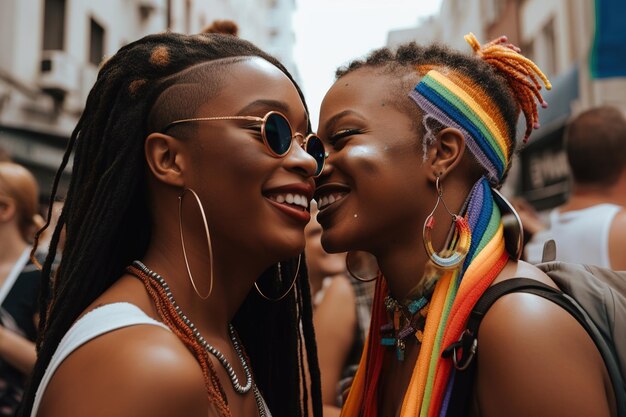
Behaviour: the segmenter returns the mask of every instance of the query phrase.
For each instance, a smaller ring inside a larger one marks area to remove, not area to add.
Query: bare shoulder
[[[609,257],[612,269],[619,270],[626,270],[626,257],[624,253],[624,247],[626,247],[626,209],[623,209],[616,214],[611,225],[611,229],[609,235]]]
[[[476,391],[481,416],[559,416],[564,415],[611,416],[611,406],[608,391],[612,388],[601,356],[591,338],[578,322],[568,313],[557,305],[538,296],[522,293],[513,293],[504,296],[495,302],[482,321],[479,336],[479,355]],[[536,279],[549,285],[554,285],[549,278],[531,265],[507,265],[519,277]]]
[[[537,267],[527,262],[521,261],[509,261],[501,273],[497,276],[492,285],[496,284],[503,281],[514,278],[524,278],[533,279],[550,286],[558,288],[552,279]]]
[[[355,295],[353,287],[348,277],[344,275],[338,275],[333,278],[331,283],[327,289],[325,298],[330,300],[334,303],[349,303],[354,305],[355,299]]]
[[[45,393],[39,416],[130,416],[170,416],[174,415],[197,416],[206,416],[209,407],[201,369],[195,359],[176,336],[167,330],[154,325],[137,325],[113,331],[90,341],[73,352],[59,367]]]
[[[316,329],[316,336],[318,343],[318,350],[323,353],[326,347],[331,348],[334,355],[339,351],[347,353],[353,342],[354,334],[354,329],[357,322],[355,293],[351,283],[347,277],[341,275],[333,278],[321,302],[314,311],[314,325]]]
[[[342,274],[333,278],[331,283],[328,287],[322,301],[316,308],[314,312],[314,318],[317,326],[324,326],[325,323],[335,332],[339,332],[344,333],[346,329],[352,328],[356,323],[356,309],[355,305],[356,301],[354,289],[348,278]]]

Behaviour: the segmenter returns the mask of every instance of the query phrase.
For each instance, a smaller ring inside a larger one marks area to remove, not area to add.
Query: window
[[[534,44],[532,40],[521,45],[521,52],[524,56],[533,61],[535,61],[536,60],[534,50]]]
[[[184,26],[185,33],[191,33],[192,29],[192,20],[191,22],[192,16],[192,1],[190,0],[186,0],[185,5],[185,28]]]
[[[550,75],[555,75],[557,70],[556,43],[555,31],[554,26],[554,21],[552,18],[544,27],[542,31],[542,36],[544,40],[546,49],[545,54],[545,72]]]
[[[65,18],[66,0],[45,0],[44,11],[43,50],[64,50],[65,30]]]
[[[104,56],[104,44],[105,32],[104,28],[100,25],[92,18],[90,20],[90,41],[89,58],[89,62],[97,66],[100,64]]]

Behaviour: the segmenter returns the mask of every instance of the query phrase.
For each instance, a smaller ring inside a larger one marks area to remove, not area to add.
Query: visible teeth
[[[308,208],[308,201],[306,196],[302,195],[287,193],[289,194],[279,194],[267,196],[270,200],[275,201],[279,203],[284,203],[296,205],[304,208]]]
[[[338,193],[332,193],[328,195],[325,195],[319,198],[319,203],[318,201],[319,208],[320,210],[344,198],[346,194],[347,193],[340,192]]]

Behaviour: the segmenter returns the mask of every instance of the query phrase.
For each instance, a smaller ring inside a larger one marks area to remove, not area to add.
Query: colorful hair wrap
[[[488,115],[495,113],[492,108],[486,110],[464,89],[471,90],[472,84],[465,84],[452,73],[446,76],[437,70],[431,70],[423,77],[421,81],[409,95],[425,113],[425,118],[433,118],[443,125],[456,128],[462,132],[465,138],[467,146],[478,161],[486,169],[488,179],[495,184],[499,182],[509,164],[511,142],[506,143],[505,136],[506,128]],[[478,90],[473,90],[474,95],[483,94]]]
[[[424,123],[427,128],[428,119],[434,119],[443,126],[456,128],[463,133],[468,149],[486,172],[470,191],[463,215],[471,231],[470,247],[462,266],[456,269],[444,270],[435,287],[424,330],[421,347],[401,408],[401,417],[442,417],[446,415],[449,397],[456,372],[451,359],[442,357],[442,351],[458,340],[465,327],[473,307],[510,259],[506,251],[500,210],[492,195],[491,187],[500,184],[510,166],[510,160],[515,144],[500,109],[483,87],[458,70],[444,67],[435,67],[429,69],[410,95],[424,113]],[[507,38],[500,38],[481,47],[471,33],[465,38],[477,54],[505,77],[527,120],[526,139],[533,128],[538,126],[535,98],[544,106],[537,77],[550,89],[550,84],[538,68],[510,44],[505,44]],[[383,301],[388,292],[385,280],[380,277],[376,288],[370,332],[352,388],[341,413],[341,417],[379,417],[379,385],[385,349],[380,343],[379,329],[386,319]],[[451,240],[451,251],[459,241],[458,230]]]

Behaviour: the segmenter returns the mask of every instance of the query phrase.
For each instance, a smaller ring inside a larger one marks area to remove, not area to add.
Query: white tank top
[[[149,317],[138,307],[130,303],[120,302],[103,305],[92,310],[75,322],[62,339],[53,355],[37,389],[30,417],[35,417],[48,384],[61,363],[74,351],[84,344],[101,335],[122,328],[137,325],[155,325],[171,331],[166,325]],[[259,393],[265,417],[271,417],[271,413],[262,395]]]
[[[89,312],[75,322],[62,339],[51,360],[37,389],[33,406],[30,417],[36,417],[42,399],[47,386],[55,372],[64,360],[74,351],[87,342],[103,334],[122,328],[137,325],[155,325],[171,331],[166,325],[151,318],[135,305],[123,302],[102,305]]]
[[[565,262],[589,264],[610,268],[609,247],[609,234],[613,218],[624,208],[618,205],[608,204],[600,204],[585,209],[561,213],[555,208],[550,214],[550,229],[537,234],[537,239],[533,238],[533,242],[528,245],[527,252],[529,261],[534,263],[541,260],[541,253],[545,240],[554,239],[556,243],[556,260]]]

